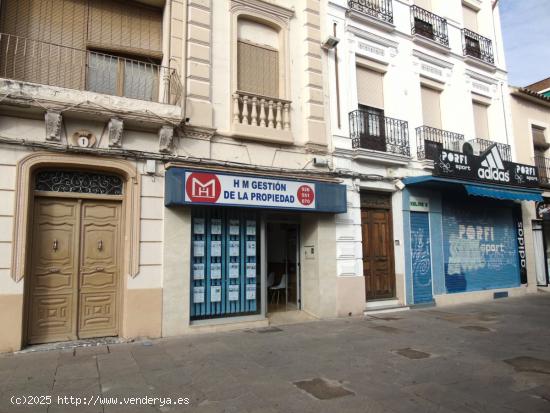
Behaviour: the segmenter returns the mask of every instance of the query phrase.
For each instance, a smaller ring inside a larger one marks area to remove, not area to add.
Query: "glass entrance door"
[[[266,227],[267,253],[267,307],[268,313],[284,311],[300,310],[300,285],[299,262],[299,224],[280,222],[268,222]]]

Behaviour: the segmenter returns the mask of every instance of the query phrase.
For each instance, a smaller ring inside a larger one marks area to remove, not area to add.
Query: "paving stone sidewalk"
[[[25,412],[266,412],[442,412],[550,412],[550,292],[525,297],[501,299],[488,303],[416,310],[371,317],[312,322],[265,329],[116,344],[0,356],[0,413]],[[189,398],[189,405],[112,405],[70,406],[57,404],[57,395],[97,401],[96,397],[151,397]],[[52,405],[12,405],[9,400],[14,396],[52,396]]]

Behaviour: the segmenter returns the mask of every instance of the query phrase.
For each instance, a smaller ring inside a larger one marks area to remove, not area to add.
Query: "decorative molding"
[[[14,239],[12,252],[11,275],[14,281],[18,282],[23,279],[27,271],[27,257],[30,244],[29,239],[33,201],[34,197],[32,183],[34,172],[40,168],[66,168],[109,172],[120,175],[125,185],[123,204],[125,221],[124,252],[124,272],[133,277],[137,276],[139,269],[140,215],[140,176],[134,166],[126,161],[70,154],[61,154],[50,152],[35,152],[20,160],[17,164],[16,189],[16,203],[14,223]]]
[[[420,60],[437,66],[443,69],[452,69],[454,66],[454,64],[450,62],[425,53],[415,49],[413,49],[413,56],[417,57]]]
[[[173,149],[174,128],[171,126],[162,126],[159,131],[159,153],[171,153]]]
[[[261,0],[231,0],[230,12],[235,13],[241,13],[245,14],[248,12],[253,12],[256,14],[269,20],[275,20],[284,26],[288,26],[290,20],[295,14],[294,10]]]
[[[477,72],[473,71],[469,69],[465,69],[465,74],[472,79],[474,79],[484,83],[494,85],[494,86],[498,85],[498,79],[493,78]]]
[[[399,43],[395,41],[386,38],[372,33],[363,29],[353,26],[348,25],[345,30],[351,33],[362,39],[367,40],[372,42],[388,48],[393,48],[397,50]]]
[[[97,141],[96,137],[94,133],[88,130],[83,129],[79,129],[72,134],[71,139],[71,145],[86,148],[92,148],[96,146]]]
[[[61,138],[61,130],[62,116],[60,112],[48,111],[45,114],[46,139],[46,141],[55,142],[60,142]]]
[[[108,124],[109,146],[110,147],[118,148],[122,147],[123,124],[123,120],[116,118],[111,118]]]
[[[185,126],[183,130],[183,134],[184,138],[188,139],[211,140],[214,136],[216,132],[216,129],[193,126]]]

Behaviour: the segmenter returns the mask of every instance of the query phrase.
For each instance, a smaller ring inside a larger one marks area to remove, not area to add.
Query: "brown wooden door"
[[[395,281],[392,237],[391,216],[391,211],[386,209],[377,209],[365,208],[361,210],[362,218],[363,265],[365,281],[366,300],[389,298],[395,297]]]
[[[121,207],[119,203],[111,202],[82,201],[74,199],[46,198],[35,198],[32,249],[32,259],[28,306],[28,344],[72,340],[84,338],[118,335],[117,320],[119,271]]]
[[[78,267],[79,223],[79,203],[75,200],[61,200],[36,198],[34,212],[32,254],[32,262],[30,278],[28,340],[30,344],[57,341],[73,340],[77,338],[75,305],[77,300],[76,296]]]
[[[82,203],[80,265],[79,290],[78,332],[79,338],[113,336],[117,334],[117,321],[116,317],[117,303],[117,290],[119,275],[120,217],[121,210],[119,203],[87,201]]]

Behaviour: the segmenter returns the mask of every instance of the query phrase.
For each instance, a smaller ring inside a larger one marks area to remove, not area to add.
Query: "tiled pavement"
[[[0,412],[218,412],[503,412],[550,412],[550,292],[525,297],[504,299],[482,304],[408,311],[375,318],[361,318],[320,321],[284,326],[276,329],[220,333],[150,341],[0,356]],[[118,406],[105,405],[70,407],[57,404],[57,395],[92,398],[96,396],[161,397],[188,397],[191,404],[179,406]],[[15,406],[9,403],[12,395],[52,395],[52,405]]]

